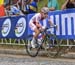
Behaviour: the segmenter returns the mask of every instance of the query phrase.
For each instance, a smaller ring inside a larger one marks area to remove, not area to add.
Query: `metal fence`
[[[0,44],[4,44],[11,45],[25,45],[26,44],[25,41],[27,40],[21,39],[1,39],[0,42]],[[59,46],[65,46],[63,47],[68,46],[72,46],[70,47],[75,46],[75,40],[71,39],[71,40],[66,39],[68,40],[62,39],[60,42],[61,45]]]
[[[0,44],[4,44],[11,45],[25,45],[25,40],[21,39],[1,39],[0,42]]]

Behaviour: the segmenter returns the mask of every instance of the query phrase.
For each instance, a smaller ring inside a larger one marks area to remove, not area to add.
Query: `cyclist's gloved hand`
[[[58,26],[57,25],[53,25],[51,26],[50,27],[50,28],[54,28],[54,26],[57,30],[58,28]]]
[[[58,30],[58,26],[56,25],[53,26]]]

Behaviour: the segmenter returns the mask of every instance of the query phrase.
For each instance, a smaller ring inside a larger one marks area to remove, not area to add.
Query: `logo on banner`
[[[2,26],[2,30],[1,33],[2,31],[2,36],[5,37],[9,34],[11,27],[11,20],[10,19],[6,19],[3,24]]]
[[[25,18],[20,18],[17,23],[15,29],[15,34],[17,37],[21,37],[24,33],[26,28],[26,22]]]

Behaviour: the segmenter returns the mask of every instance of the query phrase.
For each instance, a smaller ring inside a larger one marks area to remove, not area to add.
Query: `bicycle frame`
[[[50,38],[51,32],[50,30],[48,34],[48,31],[47,30],[51,28],[46,28],[45,30],[41,32],[42,39],[42,43],[46,43],[46,41]]]

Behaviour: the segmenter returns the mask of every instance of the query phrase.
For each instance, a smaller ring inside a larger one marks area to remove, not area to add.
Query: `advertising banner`
[[[48,18],[44,20],[40,20],[41,24],[46,27],[49,27],[50,26],[48,22],[49,17],[51,21],[58,26],[58,29],[57,30],[54,28],[51,29],[51,32],[55,34],[55,36],[56,34],[58,38],[61,39],[75,39],[75,9],[67,9],[69,10],[57,11],[49,12],[48,14]],[[28,35],[33,34],[35,33],[30,29],[29,24],[30,19],[36,14],[29,14],[25,16],[14,16],[10,17],[12,16],[7,17],[3,17],[3,19],[1,16],[0,21],[0,38],[15,38],[24,39],[28,37]]]
[[[26,33],[27,35],[27,26],[26,17],[24,16],[13,16],[15,17],[10,17],[0,18],[0,38],[18,38],[22,39],[27,37]]]

